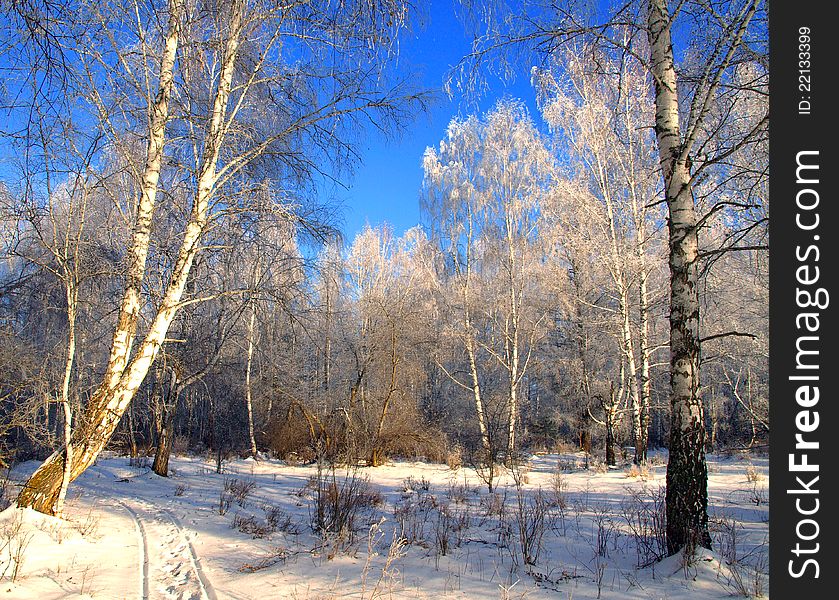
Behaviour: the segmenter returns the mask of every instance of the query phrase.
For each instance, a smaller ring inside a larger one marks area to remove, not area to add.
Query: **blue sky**
[[[497,79],[489,81],[491,92],[469,103],[461,96],[450,98],[441,91],[445,75],[471,48],[471,35],[457,17],[455,10],[458,0],[426,0],[419,24],[403,34],[400,42],[399,71],[417,71],[422,77],[418,87],[437,92],[436,101],[427,113],[419,114],[398,136],[387,138],[371,125],[358,137],[357,151],[362,159],[353,174],[341,173],[341,185],[331,185],[322,180],[319,194],[323,200],[337,202],[342,219],[338,224],[349,244],[366,223],[374,226],[389,222],[398,236],[421,221],[419,198],[423,175],[421,165],[423,153],[428,146],[436,146],[445,135],[446,127],[454,115],[487,110],[504,95],[524,100],[531,110],[535,110],[535,95],[530,85],[528,69],[522,68],[520,77],[508,84]],[[14,179],[11,147],[0,148],[0,178]],[[14,118],[5,112],[0,118]],[[0,66],[5,66],[4,58],[0,56]]]
[[[345,180],[349,188],[336,190],[336,199],[342,204],[344,221],[342,229],[348,244],[367,222],[373,226],[388,222],[398,235],[421,222],[419,196],[423,175],[420,161],[427,146],[436,146],[445,135],[446,127],[453,116],[473,112],[462,97],[449,98],[440,91],[438,100],[427,115],[419,115],[398,138],[387,139],[371,126],[361,138],[358,149],[362,162],[357,168],[354,176]],[[454,0],[432,0],[426,14],[427,24],[403,38],[400,60],[421,71],[425,88],[440,90],[446,73],[469,51],[471,38],[455,15]],[[535,95],[529,83],[529,73],[525,71],[511,85],[500,81],[490,81],[492,92],[479,99],[479,108],[484,111],[504,95],[524,99],[533,112]]]

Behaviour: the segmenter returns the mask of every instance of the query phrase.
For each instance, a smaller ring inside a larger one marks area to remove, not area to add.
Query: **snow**
[[[102,458],[70,487],[65,520],[11,507],[0,514],[0,599],[123,598],[238,599],[272,597],[306,600],[341,598],[540,598],[673,600],[729,598],[756,588],[768,597],[766,570],[768,547],[768,459],[709,456],[709,496],[714,552],[702,549],[689,561],[680,554],[638,569],[639,553],[626,521],[639,513],[632,494],[648,499],[664,484],[665,467],[660,456],[645,474],[628,467],[583,470],[583,455],[534,455],[521,476],[522,507],[539,506],[537,492],[541,488],[548,523],[534,565],[525,565],[520,550],[515,479],[506,471],[492,496],[473,469],[417,462],[394,462],[381,467],[357,469],[356,478],[369,478],[369,506],[357,517],[352,538],[314,533],[310,525],[314,512],[316,466],[296,466],[270,459],[230,461],[218,475],[210,457],[172,457],[172,477],[162,478],[115,455]],[[38,465],[29,462],[14,469],[11,477],[19,483]],[[22,543],[25,549],[16,579],[11,581],[13,558]],[[234,491],[253,481],[253,488],[238,501]],[[336,473],[339,488],[347,471],[339,467]]]

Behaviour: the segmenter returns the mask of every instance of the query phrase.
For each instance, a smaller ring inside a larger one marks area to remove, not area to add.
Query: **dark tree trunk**
[[[605,461],[608,466],[616,466],[616,457],[614,447],[614,427],[613,420],[610,414],[607,411],[605,423],[606,434],[605,439]]]
[[[158,442],[152,467],[152,471],[156,474],[163,477],[168,477],[168,466],[172,448],[174,428],[175,412],[175,406],[164,408],[162,419],[162,425],[158,434]]]

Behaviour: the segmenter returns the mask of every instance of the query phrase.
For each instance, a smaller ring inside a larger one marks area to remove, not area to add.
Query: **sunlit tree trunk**
[[[697,217],[692,194],[687,155],[683,151],[680,127],[676,77],[670,27],[671,21],[666,0],[649,0],[648,31],[651,59],[650,67],[655,83],[656,133],[669,216],[670,318],[671,402],[671,419],[666,499],[667,545],[669,554],[674,554],[687,544],[710,547],[711,541],[708,529],[707,467],[705,457],[705,429],[703,407],[699,393],[699,367],[700,353],[698,276],[697,269],[698,248],[696,227]]]
[[[492,450],[488,430],[481,392],[475,349],[474,340],[470,337],[466,342],[466,347],[470,373],[470,381],[480,435],[482,447],[487,456],[487,460],[491,460],[490,454]],[[471,330],[471,325],[467,319],[466,328]]]
[[[257,459],[258,453],[255,439],[252,396],[252,388],[251,377],[255,339],[255,329],[256,309],[255,304],[251,302],[247,333],[247,350],[245,384],[246,405],[247,411],[249,439],[251,456]]]
[[[639,392],[633,334],[630,318],[630,304],[629,289],[619,237],[615,221],[615,213],[611,194],[606,181],[606,177],[601,166],[598,174],[598,178],[604,198],[607,213],[612,264],[610,269],[618,294],[618,309],[620,320],[620,348],[623,355],[623,363],[628,372],[628,381],[622,380],[621,384],[622,396],[625,385],[629,384],[629,397],[631,401],[632,433],[636,448],[636,462],[638,449],[641,443],[641,402]]]
[[[643,250],[639,244],[639,258],[642,262],[639,286],[639,335],[640,369],[639,385],[640,389],[640,425],[639,436],[636,440],[636,448],[635,463],[642,464],[646,462],[649,444],[650,411],[651,401],[650,353],[649,338],[649,304],[647,286],[647,271],[644,263]]]
[[[649,312],[648,281],[649,269],[647,262],[647,209],[644,198],[639,193],[639,169],[635,152],[640,151],[633,134],[636,127],[631,117],[633,106],[629,93],[624,95],[625,133],[627,137],[626,170],[628,181],[630,205],[635,228],[634,246],[638,279],[638,311],[639,315],[638,338],[639,359],[637,388],[638,398],[638,409],[637,426],[634,438],[635,444],[634,464],[642,464],[646,462],[649,442],[649,417],[651,396],[649,330]]]
[[[131,241],[128,250],[128,261],[124,291],[111,348],[107,369],[102,387],[105,393],[94,395],[94,400],[100,405],[106,402],[107,390],[116,388],[129,360],[136,331],[138,317],[141,306],[141,290],[146,268],[152,222],[162,164],[165,139],[165,131],[174,79],[174,67],[177,55],[184,9],[183,0],[169,0],[169,23],[162,56],[158,85],[159,89],[150,108],[146,164],[142,175],[139,200],[137,204]]]
[[[78,300],[78,289],[74,277],[69,274],[65,282],[65,288],[67,305],[68,333],[67,353],[61,391],[61,401],[64,417],[64,459],[62,473],[62,479],[56,502],[55,512],[58,517],[62,514],[68,488],[71,480],[72,450],[72,409],[70,401],[70,384],[75,357],[77,308]]]
[[[244,9],[242,0],[232,3],[228,37],[224,43],[223,56],[206,133],[205,144],[198,171],[196,192],[191,213],[167,287],[145,337],[134,356],[128,361],[139,309],[139,289],[133,281],[144,272],[149,243],[150,222],[154,199],[150,183],[156,187],[159,174],[165,123],[183,6],[180,0],[170,0],[170,18],[160,76],[160,89],[152,113],[149,134],[150,138],[146,172],[131,249],[128,280],[105,379],[92,397],[85,412],[85,427],[75,431],[71,447],[72,456],[70,477],[73,481],[92,464],[111,438],[124,412],[138,390],[157,355],[178,309],[192,264],[199,249],[199,241],[209,219],[209,206],[216,180],[218,158],[224,135],[224,123],[238,48]],[[62,478],[63,452],[54,454],[41,465],[25,484],[18,497],[18,505],[49,514],[55,514]]]
[[[493,461],[491,444],[481,391],[476,353],[475,333],[473,329],[471,314],[470,280],[472,272],[472,266],[473,222],[471,209],[467,209],[467,229],[466,256],[464,268],[464,272],[461,276],[462,280],[462,290],[464,334],[464,343],[468,358],[470,374],[470,381],[482,446],[486,461]]]
[[[507,454],[509,460],[513,460],[517,447],[516,432],[519,409],[518,388],[522,373],[520,373],[520,338],[519,317],[520,295],[516,293],[518,285],[516,275],[518,267],[515,249],[515,240],[513,232],[514,224],[509,206],[504,206],[507,252],[509,312],[505,329],[507,361],[509,406],[508,419],[508,441]]]

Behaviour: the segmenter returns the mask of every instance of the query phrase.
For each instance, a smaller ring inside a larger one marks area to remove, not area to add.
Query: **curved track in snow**
[[[142,539],[142,591],[144,600],[218,600],[213,588],[200,567],[199,560],[187,532],[183,527],[177,517],[168,510],[139,499],[121,499],[117,501],[132,515]]]

